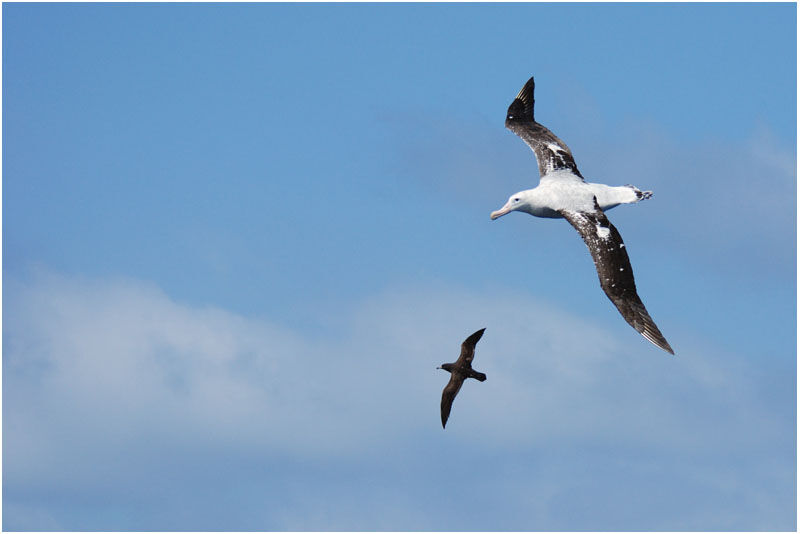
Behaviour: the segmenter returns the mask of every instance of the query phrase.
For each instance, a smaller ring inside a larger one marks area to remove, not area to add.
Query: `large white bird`
[[[580,233],[593,258],[602,289],[628,323],[648,340],[673,355],[672,349],[648,313],[637,293],[630,261],[620,234],[607,218],[604,211],[625,203],[634,203],[653,195],[650,191],[643,192],[631,185],[617,187],[585,182],[567,145],[545,127],[534,120],[534,79],[530,78],[509,107],[505,123],[506,127],[528,144],[536,156],[541,177],[539,186],[513,194],[504,206],[490,215],[493,220],[513,211],[521,211],[537,217],[564,218]]]

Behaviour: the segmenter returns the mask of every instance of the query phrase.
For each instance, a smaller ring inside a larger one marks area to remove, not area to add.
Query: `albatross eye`
[[[513,201],[515,202],[519,202],[520,199],[518,198],[514,198]]]

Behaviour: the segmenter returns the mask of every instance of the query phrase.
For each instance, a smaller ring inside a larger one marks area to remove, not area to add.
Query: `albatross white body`
[[[534,81],[531,77],[509,107],[505,125],[529,145],[536,157],[541,178],[539,186],[513,194],[503,207],[491,213],[492,221],[513,211],[521,211],[537,217],[552,218],[565,218],[581,235],[593,258],[602,289],[628,323],[653,344],[672,354],[674,352],[649,315],[636,291],[632,268],[620,234],[607,218],[604,212],[621,204],[635,203],[653,196],[651,191],[643,192],[631,185],[615,186],[585,182],[567,145],[545,127],[534,120]]]
[[[522,211],[534,216],[548,218],[564,218],[559,210],[581,211],[592,209],[595,197],[601,210],[606,211],[621,204],[634,203],[650,197],[652,193],[648,191],[643,192],[631,185],[619,186],[609,186],[604,184],[588,183],[570,171],[561,169],[552,171],[541,177],[539,187],[521,191],[510,197],[506,205],[491,214],[492,220],[512,211]]]

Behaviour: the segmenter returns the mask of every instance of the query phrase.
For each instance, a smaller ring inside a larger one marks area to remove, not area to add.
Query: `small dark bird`
[[[482,328],[471,335],[461,344],[461,353],[457,361],[453,363],[445,363],[436,369],[443,369],[451,373],[451,377],[442,394],[441,405],[441,418],[444,429],[451,410],[453,402],[463,383],[466,378],[473,378],[482,382],[486,380],[486,374],[474,371],[471,365],[474,356],[476,344],[481,338],[486,328]]]

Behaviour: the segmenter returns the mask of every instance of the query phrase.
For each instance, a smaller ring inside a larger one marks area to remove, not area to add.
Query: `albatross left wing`
[[[540,176],[559,170],[567,170],[582,179],[572,154],[568,146],[547,128],[534,120],[534,79],[530,78],[523,87],[508,109],[505,123],[506,127],[522,139],[533,151],[537,160]]]
[[[649,341],[670,354],[674,354],[672,349],[648,313],[637,293],[630,261],[620,234],[607,218],[594,198],[594,211],[588,212],[563,210],[559,211],[581,235],[589,250],[594,261],[602,289],[628,323]]]

